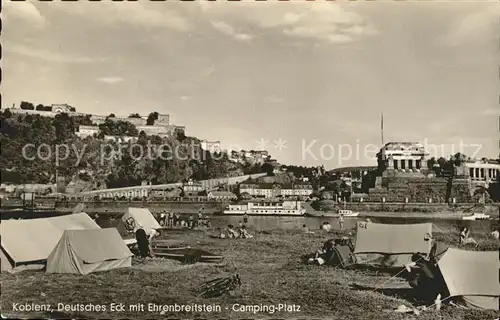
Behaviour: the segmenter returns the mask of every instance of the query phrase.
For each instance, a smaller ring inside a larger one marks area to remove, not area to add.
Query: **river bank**
[[[13,303],[24,303],[49,304],[56,307],[59,302],[68,305],[84,304],[109,305],[105,312],[64,312],[51,315],[65,318],[110,319],[194,318],[199,317],[206,319],[304,318],[359,319],[380,319],[401,320],[409,317],[393,311],[402,304],[410,306],[411,290],[404,281],[374,272],[358,270],[346,270],[308,265],[301,262],[301,257],[315,251],[326,239],[347,233],[326,233],[304,234],[296,230],[277,230],[262,232],[251,230],[255,235],[254,239],[232,241],[210,238],[208,232],[172,233],[167,238],[181,240],[186,244],[225,256],[224,263],[220,265],[198,264],[184,266],[170,260],[157,259],[149,260],[143,264],[135,260],[132,268],[96,273],[85,276],[62,274],[46,274],[39,272],[28,272],[15,275],[1,274],[2,294],[1,308],[3,316],[39,318],[48,314],[41,312],[23,314],[13,311]],[[123,312],[113,312],[108,309],[110,303],[122,303],[127,307],[136,303],[218,305],[222,309],[218,312],[207,313],[195,312],[167,312],[163,314],[148,311],[138,312],[127,310]],[[204,282],[218,277],[231,275],[238,272],[242,280],[242,286],[230,295],[211,299],[199,297],[193,290]],[[439,318],[444,320],[465,319],[475,320],[496,318],[497,311],[465,310],[445,305],[439,313],[433,310],[424,311],[418,318],[428,320]],[[234,311],[235,305],[273,305],[284,304],[300,306],[300,310],[295,312],[258,313]],[[473,231],[473,235],[480,242],[482,250],[498,250],[498,243],[488,239],[486,235],[478,234]],[[444,242],[453,241],[451,236],[437,232],[434,237]],[[380,288],[400,288],[390,293]],[[360,290],[353,285],[361,285],[371,289]]]
[[[462,217],[471,215],[470,213],[460,212],[388,212],[376,211],[374,212],[359,212],[358,218],[385,218],[408,219],[413,219],[446,220],[462,220]],[[338,217],[338,212],[328,211],[326,212],[315,212],[310,216],[319,217]],[[498,213],[491,213],[489,218],[496,219],[499,217]],[[349,219],[349,217],[345,217],[345,219]]]

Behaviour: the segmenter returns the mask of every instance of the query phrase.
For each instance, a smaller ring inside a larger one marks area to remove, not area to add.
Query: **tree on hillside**
[[[437,161],[435,157],[431,157],[431,158],[427,160],[427,167],[429,170],[433,170],[434,169],[434,165],[437,164]]]
[[[184,132],[182,131],[177,131],[176,133],[176,137],[178,141],[182,142],[183,141],[187,138]]]
[[[269,176],[274,176],[274,168],[271,164],[267,163],[265,163],[261,166],[262,172],[264,172]]]
[[[64,141],[74,136],[75,129],[75,125],[72,117],[71,117],[66,113],[60,113],[55,116],[54,121],[54,126],[56,130],[56,141]]]
[[[137,113],[134,113],[130,114],[128,118],[141,118],[141,116]]]
[[[99,128],[102,134],[102,135],[121,136],[137,136],[138,134],[136,127],[131,123],[127,121],[114,121],[108,118],[105,122],[99,125]]]
[[[451,160],[452,160],[454,166],[459,166],[463,164],[467,159],[467,156],[459,152],[452,156]]]
[[[1,116],[7,119],[7,118],[11,118],[12,117],[12,113],[9,109],[5,109],[7,110],[3,111],[3,115],[2,113]],[[1,109],[0,112],[1,114]]]
[[[114,113],[111,113],[111,115],[110,113],[108,117],[111,118],[115,118],[116,117]]]
[[[33,104],[29,102],[23,101],[20,104],[20,108],[24,110],[34,110],[35,108]]]
[[[146,125],[154,125],[154,123],[157,119],[158,121],[158,116],[159,116],[158,112],[151,112],[148,117],[146,123]]]
[[[41,104],[38,104],[35,108],[35,110],[40,111],[45,111],[45,106]]]

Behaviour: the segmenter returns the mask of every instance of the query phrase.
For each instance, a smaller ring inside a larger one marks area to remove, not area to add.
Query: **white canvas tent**
[[[125,236],[131,233],[135,233],[138,229],[143,228],[148,235],[151,233],[152,229],[158,229],[162,227],[160,225],[149,210],[145,208],[128,208],[127,212],[123,215],[118,224],[117,228],[121,235]]]
[[[393,267],[397,268],[402,267],[411,262],[411,258],[414,253],[418,253],[429,254],[432,244],[427,239],[426,235],[432,235],[432,223],[410,224],[385,224],[369,223],[365,225],[357,227],[355,247],[354,253],[358,264],[372,265],[380,267]]]
[[[3,220],[0,225],[1,244],[2,254],[0,255],[2,267],[2,271],[16,272],[22,270],[24,265],[36,265],[36,268],[43,268],[47,258],[56,245],[65,230],[72,229],[101,229],[86,213],[78,213],[67,215],[48,218],[13,220]]]
[[[498,310],[500,289],[499,274],[500,265],[498,251],[485,252],[460,250],[461,249],[449,248],[438,262],[438,266],[445,282],[451,297],[461,297],[466,306],[474,308]]]
[[[131,253],[115,228],[107,228],[105,229],[66,230],[47,260],[46,273],[60,273],[87,274],[93,272],[104,271],[119,268],[130,267],[133,254]]]

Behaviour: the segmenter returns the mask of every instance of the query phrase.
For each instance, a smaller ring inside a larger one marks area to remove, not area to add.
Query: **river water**
[[[304,225],[311,230],[319,230],[323,222],[328,221],[331,225],[333,229],[340,229],[338,218],[332,217],[303,217],[255,216],[250,216],[245,224],[247,227],[256,231],[262,231],[278,229],[283,229],[287,230],[296,229],[301,229]],[[458,231],[461,227],[466,226],[474,233],[490,233],[494,228],[498,228],[498,220],[488,220],[474,221],[454,220],[434,219],[412,218],[374,217],[369,219],[374,223],[397,224],[408,224],[429,222],[434,224],[436,231],[443,230],[449,231],[450,228]],[[230,224],[237,226],[240,221],[243,222],[243,216],[211,216],[210,220],[214,228],[223,228]],[[106,217],[99,217],[97,221],[101,227],[113,227],[118,223],[118,218],[110,219]],[[343,228],[348,229],[355,228],[358,221],[364,221],[367,219],[354,217],[344,219]]]

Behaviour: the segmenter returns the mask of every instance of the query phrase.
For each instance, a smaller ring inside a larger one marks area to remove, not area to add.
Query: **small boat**
[[[490,219],[490,215],[488,215],[481,213],[473,213],[472,215],[464,216],[463,215],[462,220],[488,220]]]
[[[338,213],[339,216],[350,217],[357,217],[359,214],[359,212],[354,212],[351,210],[341,209],[343,210],[339,210]]]
[[[342,209],[341,209],[336,212],[322,212],[320,211],[311,213],[311,212],[306,213],[308,216],[317,217],[338,217],[342,216],[346,218],[349,217],[357,217],[359,214],[359,212],[354,212],[350,210]]]
[[[187,263],[205,262],[206,263],[217,263],[223,260],[223,257],[219,255],[216,255],[206,251],[189,247],[180,247],[178,248],[154,248],[154,252],[155,256],[171,259]]]

